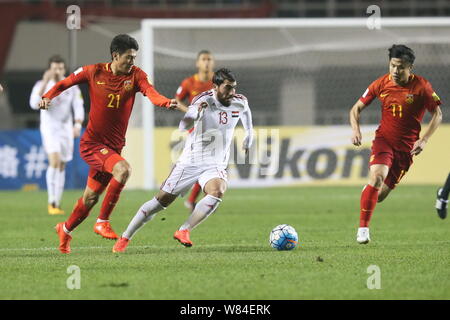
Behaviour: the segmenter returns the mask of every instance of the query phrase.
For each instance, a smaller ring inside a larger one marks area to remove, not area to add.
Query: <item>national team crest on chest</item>
[[[239,116],[239,111],[232,111],[232,118],[238,118]]]
[[[414,101],[414,95],[412,94],[407,94],[406,97],[405,101],[409,104],[412,104]]]
[[[126,91],[130,91],[133,87],[132,80],[125,80],[124,83],[124,88]]]

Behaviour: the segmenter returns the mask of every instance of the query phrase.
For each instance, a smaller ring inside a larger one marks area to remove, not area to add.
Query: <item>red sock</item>
[[[360,227],[368,227],[371,217],[376,205],[378,198],[378,191],[380,190],[368,184],[364,189],[361,194],[360,207],[361,208],[360,215]]]
[[[73,211],[67,221],[65,222],[65,226],[67,230],[71,231],[77,227],[89,214],[90,209],[87,208],[84,204],[82,198],[80,198],[77,202],[73,210]]]
[[[121,191],[122,191],[125,185],[117,181],[116,179],[112,178],[110,181],[108,189],[104,199],[102,203],[102,205],[98,219],[105,220],[109,220],[109,218],[115,206],[119,199]]]
[[[188,201],[191,203],[195,203],[198,196],[201,191],[201,187],[199,183],[197,182],[193,187],[190,195]]]

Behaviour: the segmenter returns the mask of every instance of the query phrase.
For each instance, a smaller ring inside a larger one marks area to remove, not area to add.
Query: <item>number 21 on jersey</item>
[[[108,97],[110,100],[107,106],[109,108],[115,108],[119,109],[120,103],[120,95],[118,94],[108,94]]]

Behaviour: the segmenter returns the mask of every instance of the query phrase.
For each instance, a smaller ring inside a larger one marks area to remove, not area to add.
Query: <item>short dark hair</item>
[[[49,69],[51,65],[53,63],[64,63],[65,66],[65,60],[59,55],[54,55],[50,57],[48,61],[48,65]]]
[[[113,52],[117,52],[121,55],[122,54],[126,51],[130,49],[132,49],[139,50],[139,46],[136,40],[132,37],[126,34],[120,34],[116,36],[115,36],[112,41],[110,46],[110,50],[111,58],[113,53]]]
[[[412,65],[413,64],[415,60],[415,56],[414,51],[410,48],[404,45],[398,45],[394,44],[393,46],[388,49],[389,53],[389,61],[393,58],[398,58],[403,60],[407,62]]]
[[[215,84],[219,86],[226,80],[232,82],[236,81],[236,78],[234,74],[229,69],[225,68],[221,68],[214,73],[212,81]]]
[[[212,55],[212,54],[209,50],[205,49],[204,49],[200,51],[199,51],[197,55],[197,61],[199,57],[203,54],[205,54]]]

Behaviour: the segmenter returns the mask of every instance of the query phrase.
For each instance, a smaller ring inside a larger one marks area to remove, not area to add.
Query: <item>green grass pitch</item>
[[[65,220],[81,191],[68,191],[64,195],[65,216],[49,216],[46,212],[46,192],[0,192],[1,204],[0,213],[0,299],[277,299],[450,299],[450,221],[438,219],[434,207],[436,186],[399,186],[386,201],[378,205],[372,219],[371,230],[372,242],[368,245],[358,245],[355,240],[359,217],[359,199],[361,187],[312,187],[229,190],[218,210],[192,232],[193,248],[185,248],[172,238],[173,233],[189,216],[180,199],[139,231],[124,254],[113,254],[111,250],[114,242],[101,238],[93,232],[93,224],[98,213],[100,202],[94,209],[84,223],[74,230],[71,255],[62,255],[56,249],[58,241],[53,228],[57,222]],[[112,225],[116,232],[121,233],[142,203],[154,196],[152,192],[124,191],[112,217]],[[269,246],[268,239],[271,228],[284,223],[294,226],[299,234],[299,247],[292,251],[276,251]],[[67,268],[72,265],[80,267],[81,289],[69,290],[66,284],[68,277]],[[368,268],[371,264],[379,267],[381,289],[368,289]]]

